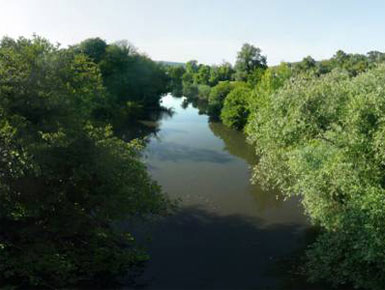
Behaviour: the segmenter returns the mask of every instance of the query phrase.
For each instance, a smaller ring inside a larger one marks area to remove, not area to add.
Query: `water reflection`
[[[156,109],[148,112],[144,112],[143,114],[142,120],[136,121],[128,121],[121,124],[117,124],[114,129],[115,130],[115,134],[124,140],[129,141],[135,138],[147,139],[150,137],[156,136],[160,130],[159,125],[159,120],[166,120],[173,117],[174,112],[172,109],[163,106]]]
[[[135,228],[143,242],[149,233],[152,238],[148,244],[152,259],[140,280],[139,288],[150,289],[294,289],[288,281],[288,277],[294,278],[285,267],[277,267],[306,245],[306,233],[309,227],[297,200],[292,199],[286,202],[276,198],[277,193],[264,191],[259,186],[250,184],[250,167],[254,165],[256,160],[253,148],[246,143],[243,135],[218,123],[209,122],[209,118],[187,102],[168,96],[162,100],[164,106],[173,108],[173,117],[157,121],[158,133],[150,137],[144,158],[153,177],[171,197],[181,199],[181,204],[177,214],[159,221],[155,224],[144,224]],[[312,286],[306,285],[306,289],[313,289]]]
[[[264,227],[264,221],[257,217],[246,218],[242,215],[237,214],[224,216],[213,213],[199,207],[185,207],[171,217],[162,219],[150,225],[140,228],[141,233],[136,234],[142,237],[147,237],[150,232],[153,243],[149,243],[151,258],[145,273],[137,282],[135,289],[299,289],[300,277],[289,275],[288,268],[277,268],[277,264],[284,261],[286,265],[293,248],[304,246],[306,241],[302,228],[295,224],[278,224],[268,227]],[[146,244],[146,238],[141,241]]]
[[[245,142],[245,137],[240,131],[236,131],[225,126],[219,122],[210,122],[209,127],[213,134],[219,138],[223,141],[225,145],[223,149],[232,155],[233,155],[245,160],[250,166],[254,166],[257,160],[254,148]]]
[[[245,137],[241,132],[233,130],[225,126],[219,122],[210,122],[209,127],[213,134],[222,140],[223,140],[224,144],[225,145],[223,149],[232,155],[240,158],[246,161],[249,166],[250,171],[256,163],[257,159],[254,148],[246,142]],[[255,197],[256,202],[255,203],[257,207],[259,212],[269,211],[272,208],[276,208],[282,206],[283,202],[283,196],[277,191],[271,191],[264,190],[257,184],[252,184],[250,182],[247,190],[251,196]],[[293,202],[297,205],[297,200]],[[292,200],[287,202],[292,203]]]
[[[195,148],[192,146],[180,144],[169,142],[159,142],[156,147],[152,147],[151,152],[152,156],[162,161],[171,161],[175,162],[180,161],[207,162],[220,163],[226,163],[232,160],[227,155],[217,151],[208,149],[200,148]],[[175,130],[173,133],[177,132],[181,133]]]

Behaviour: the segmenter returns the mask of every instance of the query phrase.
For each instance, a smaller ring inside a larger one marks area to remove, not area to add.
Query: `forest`
[[[279,191],[288,197],[298,195],[313,225],[320,230],[315,241],[307,250],[304,270],[311,281],[326,281],[337,288],[343,285],[366,289],[383,289],[385,283],[385,149],[385,54],[374,50],[364,55],[337,51],[332,58],[318,61],[309,56],[298,62],[269,66],[260,48],[246,42],[238,52],[235,64],[204,65],[193,60],[183,64],[156,63],[127,42],[108,43],[100,38],[91,38],[75,45],[63,48],[35,35],[32,39],[4,37],[0,43],[0,287],[53,289],[69,287],[89,287],[98,284],[108,287],[118,285],[122,276],[132,275],[150,259],[150,255],[136,240],[134,235],[117,227],[120,220],[172,215],[177,205],[152,178],[140,157],[145,144],[143,140],[123,137],[121,131],[129,124],[147,118],[151,112],[162,110],[161,99],[167,93],[206,104],[202,112],[227,126],[243,132],[254,149],[258,161],[253,170],[252,180]]]

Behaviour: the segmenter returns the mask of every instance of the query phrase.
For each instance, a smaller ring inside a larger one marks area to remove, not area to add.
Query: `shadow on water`
[[[140,242],[146,244],[152,258],[135,287],[124,289],[317,289],[319,288],[300,285],[304,277],[297,276],[286,266],[291,264],[293,249],[301,249],[308,242],[304,233],[308,230],[299,224],[279,224],[266,226],[262,220],[257,218],[238,215],[232,215],[220,216],[197,207],[183,207],[176,214],[142,226],[136,226],[135,232]],[[151,232],[151,240],[146,239]],[[127,223],[127,228],[132,228]],[[282,279],[277,279],[278,274]]]
[[[196,162],[202,162],[225,163],[230,162],[232,159],[226,154],[213,150],[201,148],[196,148],[191,146],[180,144],[168,142],[162,142],[155,149],[151,150],[155,157],[159,158],[162,161],[172,161],[174,162],[186,160]]]
[[[249,166],[251,171],[257,162],[257,157],[255,153],[255,149],[251,145],[246,142],[246,137],[241,131],[237,131],[227,127],[223,123],[217,122],[210,122],[209,127],[213,134],[224,142],[224,146],[223,150],[230,154],[246,161]],[[267,191],[262,189],[260,185],[256,184],[251,184],[251,180],[250,182],[249,189],[250,195],[254,196],[256,200],[256,204],[259,210],[264,210],[269,209],[280,206],[281,202],[276,199],[283,200],[283,195],[278,191],[271,190]]]
[[[152,134],[145,153],[146,163],[153,177],[171,196],[181,200],[180,208],[175,214],[149,222],[125,222],[123,228],[133,233],[139,244],[148,247],[151,259],[143,270],[143,274],[136,278],[136,286],[123,289],[307,289],[312,290],[329,288],[307,284],[305,278],[294,270],[293,264],[297,266],[304,249],[311,241],[313,237],[308,223],[297,200],[293,199],[286,202],[275,199],[280,193],[262,190],[259,185],[252,185],[249,181],[251,167],[256,164],[255,149],[246,143],[244,135],[240,132],[227,128],[222,123],[208,122],[208,116],[200,115],[205,109],[198,110],[199,104],[190,104],[182,99],[175,99],[168,95],[164,102],[175,109],[175,116],[165,116],[160,122],[151,120],[143,125],[155,123],[156,133]]]
[[[250,166],[255,166],[257,159],[254,148],[245,141],[245,136],[242,132],[231,129],[225,126],[219,122],[210,122],[209,127],[215,136],[219,138],[223,141],[225,145],[224,150],[231,154],[231,155],[236,156],[246,161]]]
[[[151,137],[157,136],[160,130],[159,120],[166,120],[174,115],[174,111],[172,109],[164,107],[158,107],[143,113],[143,117],[138,121],[133,121],[128,120],[128,121],[118,125],[114,128],[115,134],[121,138],[126,141],[130,141],[133,139],[138,138],[146,140]]]

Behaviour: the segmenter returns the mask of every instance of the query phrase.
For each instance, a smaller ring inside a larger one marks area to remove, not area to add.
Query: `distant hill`
[[[159,63],[163,64],[167,66],[185,66],[185,63],[178,62],[164,61],[156,61]]]

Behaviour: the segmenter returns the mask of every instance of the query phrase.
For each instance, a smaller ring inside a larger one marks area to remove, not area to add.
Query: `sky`
[[[284,61],[298,61],[309,55],[318,60],[331,57],[338,49],[353,53],[365,53],[372,50],[385,51],[385,1],[379,0],[241,0],[0,0],[0,37],[7,36],[15,38],[21,36],[30,37],[35,33],[63,46],[74,44],[91,37],[100,37],[109,42],[127,40],[155,60],[183,62],[194,59],[207,64],[218,64],[225,60],[234,63],[237,51],[247,42],[261,48],[271,66]]]

